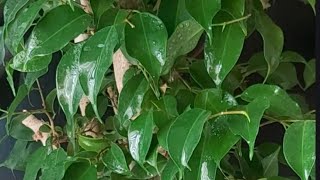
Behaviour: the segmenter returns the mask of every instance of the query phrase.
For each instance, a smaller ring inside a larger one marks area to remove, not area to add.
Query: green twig
[[[227,25],[235,23],[248,19],[251,15],[252,14],[249,14],[245,16],[240,18],[229,21],[224,22],[222,23],[212,24],[212,26],[223,26],[223,27]]]
[[[2,112],[6,114],[8,114],[8,111],[4,110],[0,108],[0,112]]]
[[[250,118],[246,112],[244,111],[228,111],[224,112],[221,112],[213,115],[208,118],[211,119],[224,115],[244,115],[250,123]]]

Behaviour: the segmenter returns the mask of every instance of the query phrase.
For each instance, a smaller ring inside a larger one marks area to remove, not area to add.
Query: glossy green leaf
[[[165,27],[162,21],[157,17],[148,13],[137,13],[128,20],[135,26],[133,27],[126,23],[125,32],[125,46],[128,54],[132,57],[138,60],[141,64],[150,74],[155,80],[159,77],[163,67],[166,61],[167,32]]]
[[[137,164],[131,169],[133,176],[132,175],[131,179],[150,179],[154,178],[158,175],[158,171],[152,166],[146,163],[145,165],[144,163],[144,168]],[[162,171],[167,163],[167,159],[163,157],[161,159],[160,157],[157,163],[158,168],[160,172]]]
[[[31,129],[27,127],[23,124],[22,125],[22,121],[26,119],[29,115],[30,114],[22,114],[13,118],[9,126],[9,135],[16,139],[27,141],[33,141],[33,137],[34,133]]]
[[[256,138],[259,130],[260,122],[265,111],[269,106],[269,101],[267,98],[263,97],[259,97],[254,100],[247,105],[243,109],[248,115],[250,119],[250,123],[243,115],[232,115],[228,116],[228,120],[227,121],[229,125],[230,129],[233,133],[241,136],[248,143],[250,152],[249,155],[250,160],[253,158],[254,148]]]
[[[313,59],[309,61],[308,61],[305,67],[304,73],[303,73],[305,84],[305,89],[309,88],[314,82],[315,84],[316,78],[316,61],[317,60]]]
[[[141,165],[144,163],[151,144],[153,128],[153,113],[152,111],[148,111],[143,113],[134,120],[132,122],[128,130],[128,136],[129,150],[133,159],[139,163]]]
[[[199,85],[200,87],[204,89],[207,88],[211,88],[215,87],[215,85],[208,73],[205,66],[204,61],[198,61],[193,63],[192,63],[190,67],[189,68],[189,72],[194,81],[196,81]]]
[[[52,55],[50,54],[51,55],[40,56],[30,57],[27,51],[23,50],[25,51],[20,51],[17,55],[13,57],[13,64],[9,66],[12,66],[10,67],[18,71],[25,72],[34,72],[39,71],[46,68],[49,64],[51,61]]]
[[[99,115],[97,104],[97,96],[99,92],[104,76],[104,75],[112,63],[112,57],[114,49],[118,42],[117,33],[114,26],[110,26],[112,27],[107,27],[99,31],[93,36],[83,45],[83,49],[81,53],[80,60],[80,83],[84,92],[88,97],[92,105],[94,111],[99,120],[102,122]]]
[[[197,95],[194,102],[194,106],[197,108],[199,108],[211,111],[213,115],[214,114],[219,113],[225,111],[230,108],[237,105],[237,102],[233,96],[228,93],[224,92],[220,89],[208,89],[202,91],[198,94]]]
[[[190,168],[192,170],[186,169],[185,168],[184,179],[189,180],[215,180],[216,175],[217,165],[214,159],[213,154],[213,149],[217,149],[217,145],[216,148],[211,142],[211,128],[209,124],[206,125],[204,129],[203,135],[200,141],[192,155],[189,162]]]
[[[256,20],[256,27],[258,31],[261,35],[263,39],[264,45],[264,56],[268,65],[268,70],[266,78],[268,78],[269,74],[275,71],[279,64],[280,58],[282,51],[284,43],[284,36],[282,31],[270,18],[269,16],[262,11],[258,12],[258,10],[255,14]]]
[[[97,25],[101,19],[100,19],[103,13],[112,7],[112,5],[114,1],[115,0],[90,0],[90,5],[94,15],[94,18]]]
[[[82,147],[84,150],[89,151],[93,151],[98,153],[109,146],[110,142],[110,141],[104,138],[95,138],[87,137],[82,135],[78,135],[78,142],[81,148]]]
[[[259,154],[261,157],[262,158],[266,158],[266,157],[271,155],[272,154],[277,151],[278,148],[280,148],[280,150],[278,154],[278,159],[279,163],[281,163],[285,165],[287,165],[287,163],[284,157],[283,151],[281,146],[278,144],[267,142],[265,143],[263,143],[258,146],[257,145],[257,150]]]
[[[40,178],[38,179],[43,180],[59,180],[63,178],[65,171],[65,164],[67,157],[67,155],[65,151],[61,148],[58,149],[54,150],[46,157],[46,158],[43,164]]]
[[[82,46],[82,44],[78,44],[73,47],[67,51],[61,59],[57,67],[56,74],[56,81],[57,97],[60,105],[66,117],[67,121],[67,134],[72,144],[75,144],[74,140],[75,136],[75,128],[74,121],[73,117],[77,111],[79,103],[83,93],[79,81],[79,62]]]
[[[188,162],[201,137],[202,130],[205,123],[210,115],[210,112],[200,109],[192,109],[185,112],[180,115],[176,119],[172,124],[169,129],[168,136],[167,134],[168,151],[172,159],[179,168],[182,174],[184,167],[188,167]]]
[[[149,149],[150,149],[147,155],[146,161],[150,166],[154,167],[159,174],[160,174],[158,167],[158,162],[157,164],[158,158],[158,148],[159,146],[156,136],[153,136],[151,144]]]
[[[161,129],[167,125],[169,123],[175,118],[178,116],[177,107],[177,103],[176,99],[173,96],[168,95],[164,96],[159,100],[155,102],[151,102],[154,103],[155,109],[154,107],[153,118],[155,123],[158,128]]]
[[[239,67],[235,66],[229,73],[226,77],[221,86],[221,88],[232,94],[233,94],[234,91],[240,87],[242,83],[243,75],[242,75]]]
[[[130,174],[130,170],[129,169],[124,155],[121,149],[117,144],[113,143],[112,142],[111,147],[108,152],[104,155],[102,160],[105,166],[111,170],[116,173],[123,174]]]
[[[45,0],[39,0],[34,2],[27,5],[27,7],[24,7],[24,9],[18,13],[15,19],[12,23],[8,25],[7,29],[6,38],[6,44],[10,51],[14,54],[18,52],[18,47],[23,39],[24,35],[31,26],[36,17],[38,16],[43,4],[45,3]]]
[[[97,171],[96,167],[88,162],[79,162],[77,163],[73,163],[66,171],[63,180],[96,180],[97,178]]]
[[[283,148],[284,155],[289,165],[299,176],[302,180],[307,180],[309,176],[313,166],[315,162],[315,121],[307,120],[298,122],[291,124],[284,135]]]
[[[121,125],[138,113],[141,111],[141,106],[143,99],[143,98],[149,87],[149,85],[145,78],[144,78],[142,74],[139,74],[130,79],[124,86],[121,92],[119,97],[118,114],[120,119]]]
[[[213,34],[212,44],[209,43],[208,39],[206,40],[205,45],[205,63],[207,71],[217,86],[219,87],[236,63],[241,53],[243,46],[245,35],[242,30],[240,25],[237,23],[236,23],[225,26],[225,28],[221,27],[213,27]],[[220,21],[226,21],[227,13],[222,14],[222,13],[218,15],[226,15],[224,16],[218,16],[222,18],[215,18]]]
[[[270,115],[278,116],[285,116],[294,118],[299,119],[301,119],[302,115],[301,110],[298,104],[290,98],[290,96],[283,90],[277,86],[273,85],[256,84],[249,87],[242,93],[241,98],[246,101],[250,102],[257,98],[262,97],[267,98],[270,102],[270,106],[267,111]],[[282,105],[285,104],[285,106]]]
[[[165,64],[163,69],[162,74],[167,74],[171,69],[174,64],[177,57],[181,56],[186,54],[195,48],[203,32],[202,26],[198,24],[195,20],[191,19],[190,19],[180,23],[175,30],[168,40],[167,55],[167,60]]]
[[[26,168],[24,176],[24,180],[33,180],[37,178],[38,171],[39,171],[44,163],[44,162],[46,158],[47,152],[47,148],[43,147],[41,147],[39,148],[28,157]]]
[[[296,52],[290,51],[286,51],[282,53],[281,56],[281,62],[286,62],[301,63],[306,64],[306,60],[301,55]]]
[[[280,146],[276,151],[271,154],[263,159],[261,161],[264,171],[264,177],[270,177],[277,176],[279,171],[278,162],[278,157],[280,149]]]
[[[26,4],[27,4],[29,0],[9,0],[8,2],[7,0],[4,6],[3,12],[4,24],[4,28],[6,32],[6,30],[8,25],[15,19],[16,15],[21,8]]]
[[[194,19],[204,28],[207,33],[209,37],[209,41],[210,43],[214,41],[212,37],[212,30],[211,32],[212,26],[212,22],[213,18],[220,9],[221,7],[221,1],[219,0],[210,1],[208,0],[186,0],[185,2],[186,8],[187,10]]]
[[[164,23],[168,32],[169,36],[173,33],[175,29],[178,25],[180,23],[183,21],[190,19],[191,17],[187,11],[185,5],[185,0],[173,0],[175,1],[169,0],[161,0],[158,16]]]
[[[170,159],[164,168],[161,174],[161,180],[174,180],[179,170],[178,168],[172,159]]]
[[[231,0],[222,0],[221,3],[221,8],[223,11],[227,11],[232,17],[234,19],[238,19],[243,17],[245,10],[245,0],[239,0],[235,1]],[[245,21],[240,21],[239,24],[241,27],[244,34],[247,35],[247,30],[246,26]]]

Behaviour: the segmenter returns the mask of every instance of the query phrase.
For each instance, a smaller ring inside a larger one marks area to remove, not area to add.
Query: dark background
[[[285,40],[284,50],[296,51],[308,60],[315,58],[315,17],[311,7],[300,0],[275,0],[271,1],[272,5],[267,12],[273,20],[284,32]],[[277,123],[261,128],[258,135],[257,144],[264,142],[273,142],[281,144],[284,133],[283,127]],[[249,59],[256,52],[262,51],[263,47],[262,39],[256,31],[246,40],[241,58],[243,60]],[[48,73],[44,77],[40,78],[40,83],[46,95],[55,85],[55,68],[60,58],[59,54],[55,54]],[[0,107],[6,110],[13,99],[10,88],[6,80],[5,75],[1,75],[2,70],[0,66]],[[10,152],[13,145],[13,139],[8,138],[0,144],[0,162],[4,161]],[[0,168],[0,179],[22,179],[22,173],[18,171],[11,172],[11,171],[5,168]],[[310,106],[310,109],[315,109],[316,105],[315,91],[316,93],[315,85],[311,86],[305,94],[307,101]],[[28,98],[31,99],[34,106],[41,106],[37,92],[33,91]],[[289,170],[280,166],[280,175],[286,176],[291,175],[295,175]],[[19,84],[19,80],[23,75],[15,72],[14,77],[16,86]],[[0,138],[5,134],[4,127],[4,121],[0,121]],[[20,106],[21,109],[30,106],[27,98]],[[3,19],[2,15],[3,5],[0,8],[1,13],[0,20],[1,27],[3,24]],[[303,71],[303,65],[302,67],[298,67],[297,72],[302,75]],[[303,92],[297,87],[296,91],[303,94]],[[63,117],[59,115],[58,117],[63,119]],[[6,57],[7,61],[10,57]],[[15,178],[13,175],[14,172]]]

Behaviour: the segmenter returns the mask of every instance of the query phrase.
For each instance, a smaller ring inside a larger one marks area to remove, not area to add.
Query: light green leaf
[[[306,180],[308,179],[316,158],[315,153],[315,121],[309,120],[298,122],[291,124],[284,135],[283,148],[284,155],[289,165],[299,176],[302,180]]]
[[[128,54],[132,57],[138,60],[141,64],[152,77],[156,82],[159,77],[163,67],[165,65],[166,59],[167,31],[162,21],[157,17],[148,13],[136,13],[133,17],[128,20],[135,26],[133,27],[126,23],[125,32],[125,46]]]
[[[314,12],[315,15],[316,13],[315,4],[316,6],[316,0],[308,0],[308,1],[312,8]]]
[[[247,106],[243,107],[243,109],[248,115],[250,119],[250,123],[246,118],[246,117],[239,115],[229,115],[227,121],[229,125],[230,129],[233,133],[241,136],[248,143],[250,152],[249,155],[250,160],[252,160],[254,151],[253,152],[254,148],[255,142],[259,129],[260,122],[265,111],[269,106],[269,101],[267,98],[263,97],[259,97],[254,100],[247,105]]]
[[[211,112],[200,109],[192,109],[183,113],[179,116],[175,120],[170,127],[167,137],[168,149],[169,154],[172,159],[179,168],[180,170],[180,174],[182,174],[184,168],[186,167],[190,169],[188,166],[188,162],[201,137],[202,130],[205,123],[210,115]]]
[[[67,159],[67,155],[65,151],[61,148],[54,150],[48,155],[44,161],[42,168],[41,175],[39,179],[42,180],[60,180],[63,178],[65,171],[65,163]]]
[[[249,87],[241,94],[241,98],[246,101],[250,102],[257,98],[262,97],[267,98],[270,102],[270,106],[267,111],[268,114],[279,117],[281,116],[290,117],[298,119],[302,119],[302,113],[300,108],[298,104],[290,98],[290,96],[283,90],[277,86],[273,85],[256,84]]]
[[[120,94],[119,98],[118,113],[120,120],[122,126],[135,115],[141,111],[141,106],[143,99],[143,98],[149,87],[149,85],[145,78],[144,78],[142,74],[139,74],[130,79],[124,86]]]
[[[278,163],[278,157],[280,149],[280,147],[278,147],[278,149],[274,152],[268,156],[261,160],[262,165],[264,170],[264,177],[269,177],[278,176],[278,170],[279,172]]]
[[[153,125],[153,113],[152,111],[148,111],[143,113],[134,120],[131,123],[128,130],[128,136],[129,150],[134,160],[138,162],[142,167],[144,163],[151,144],[152,139]]]
[[[270,17],[262,11],[256,11],[255,15],[256,19],[256,27],[258,31],[261,35],[263,39],[264,45],[264,56],[266,61],[268,65],[268,69],[266,77],[266,80],[270,74],[275,71],[279,64],[282,51],[284,43],[284,38],[282,30],[270,19]]]
[[[208,39],[206,40],[205,45],[205,63],[207,71],[217,86],[220,86],[228,74],[232,69],[240,56],[243,46],[245,35],[243,32],[239,23],[234,23],[223,27],[213,27],[213,33],[212,44],[209,43]],[[227,13],[219,13],[215,19],[221,21],[226,21],[228,16]]]
[[[46,158],[47,152],[47,148],[43,147],[41,147],[36,150],[36,151],[31,154],[27,160],[27,163],[25,172],[24,176],[24,180],[33,180],[37,178],[38,171],[39,171],[44,163],[44,162]]]
[[[116,30],[114,26],[110,26],[103,29],[99,31],[93,36],[88,40],[86,42],[83,46],[83,50],[82,50],[79,63],[80,63],[80,83],[84,92],[88,97],[92,105],[94,111],[98,119],[102,122],[98,111],[97,102],[97,96],[99,92],[101,85],[103,81],[104,75],[112,63],[112,57],[114,49],[118,42]]]
[[[49,64],[51,60],[52,56],[53,55],[37,56],[31,57],[28,53],[28,52],[24,50],[25,51],[21,51],[13,57],[13,62],[14,63],[10,64],[11,68],[12,68],[18,71],[25,72],[34,72],[39,71],[45,69]]]
[[[5,67],[5,71],[7,76],[6,78],[8,83],[10,86],[12,92],[15,97],[16,95],[16,91],[15,89],[13,77],[14,69],[11,68],[12,60],[12,58],[7,64]]]
[[[11,53],[15,54],[18,52],[18,48],[22,40],[22,45],[23,43],[23,37],[24,35],[31,26],[33,22],[38,15],[42,7],[46,0],[39,0],[32,3],[29,3],[22,11],[18,12],[18,13],[15,19],[12,23],[8,25],[5,40],[6,38],[6,44]]]
[[[209,39],[209,44],[214,41],[212,37],[212,21],[213,17],[217,14],[221,7],[221,0],[212,0],[214,1],[206,0],[186,0],[185,2],[186,8],[187,10],[194,19],[204,28],[208,35]]]
[[[91,151],[99,153],[103,150],[109,146],[110,142],[110,140],[103,138],[93,138],[81,135],[78,135],[78,140],[79,146],[83,148],[83,149],[87,151]]]
[[[172,159],[169,159],[168,162],[164,168],[161,174],[161,180],[174,180],[179,170],[178,168]]]
[[[96,167],[88,162],[76,162],[78,163],[73,163],[73,164],[69,166],[65,173],[63,180],[96,180],[97,178],[97,171]]]
[[[8,2],[7,0],[4,6],[3,12],[4,24],[4,31],[6,31],[8,25],[15,19],[16,15],[21,8],[26,4],[27,4],[29,0],[9,0]]]
[[[129,169],[124,155],[121,149],[117,144],[113,143],[111,143],[111,147],[108,152],[104,155],[102,161],[106,167],[116,173],[127,175],[125,174],[130,174],[130,170]]]
[[[200,24],[198,24],[195,20],[191,19],[190,19],[180,23],[175,30],[168,40],[167,55],[167,60],[162,71],[162,74],[166,74],[170,71],[174,64],[176,59],[178,57],[186,54],[195,48],[203,32],[203,29]]]
[[[281,62],[286,62],[301,63],[306,64],[306,60],[301,55],[296,52],[290,51],[286,51],[282,53],[281,56]]]
[[[303,74],[305,83],[305,88],[303,89],[306,89],[310,87],[314,82],[315,84],[316,78],[316,60],[314,59],[311,60],[306,63],[305,69]]]

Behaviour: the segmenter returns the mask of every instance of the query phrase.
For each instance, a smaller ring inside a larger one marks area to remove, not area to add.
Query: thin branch
[[[251,15],[252,14],[249,14],[245,16],[240,18],[229,21],[224,22],[222,23],[212,24],[212,26],[224,26],[235,23],[248,19]]]
[[[8,114],[8,111],[4,110],[0,108],[0,112],[2,112],[6,114]]]
[[[208,118],[210,119],[214,119],[212,118],[218,117],[224,115],[244,115],[250,123],[250,118],[246,112],[244,111],[227,111],[225,112],[221,112],[213,115]]]

